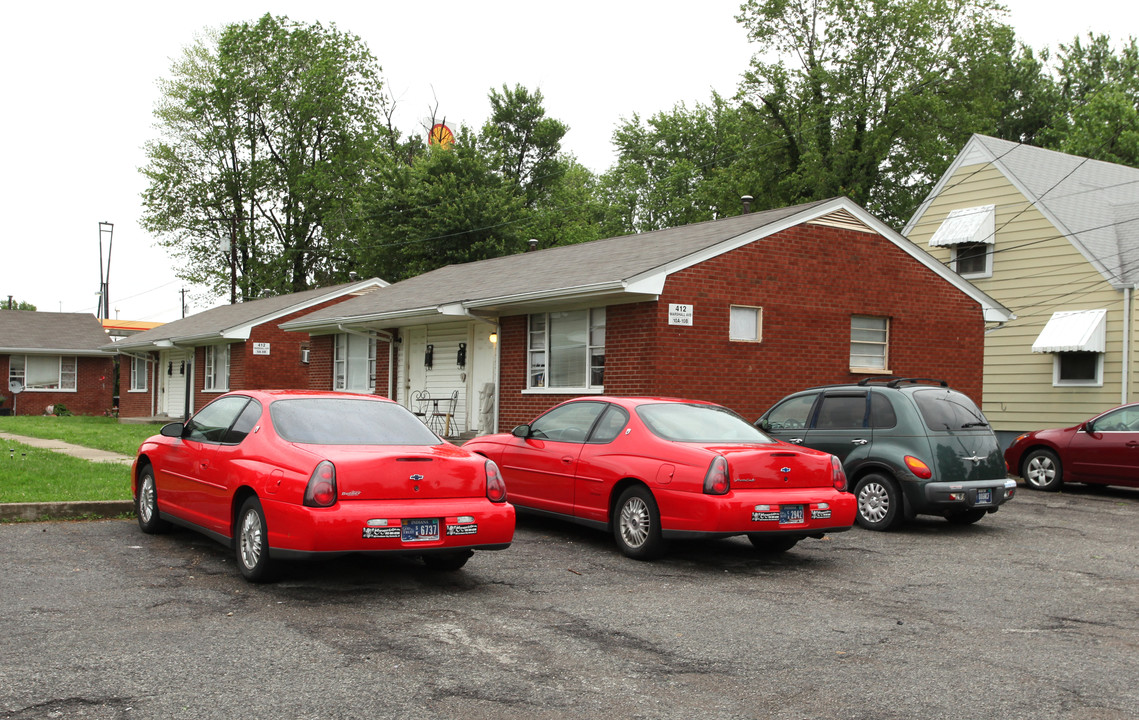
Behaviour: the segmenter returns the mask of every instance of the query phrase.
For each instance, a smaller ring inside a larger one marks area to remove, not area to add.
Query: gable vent
[[[847,210],[838,210],[811,221],[807,224],[823,225],[827,226],[870,233],[876,232],[865,225]]]

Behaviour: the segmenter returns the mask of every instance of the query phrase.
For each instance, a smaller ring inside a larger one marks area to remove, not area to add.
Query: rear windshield
[[[927,390],[916,390],[913,396],[925,423],[929,429],[939,431],[978,428],[988,428],[988,423],[981,411],[968,397],[957,391],[931,388]]]
[[[679,442],[710,443],[773,443],[772,439],[746,420],[725,408],[716,406],[675,403],[662,403],[637,406],[636,412],[652,433],[664,439]]]
[[[387,402],[348,398],[306,398],[276,401],[270,405],[270,412],[276,432],[286,441],[302,444],[343,445],[438,445],[442,441],[411,413],[399,405]]]

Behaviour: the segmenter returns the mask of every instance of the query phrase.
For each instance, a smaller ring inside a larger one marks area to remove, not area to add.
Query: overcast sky
[[[255,19],[268,12],[299,20],[329,22],[362,37],[378,60],[397,104],[396,123],[405,134],[417,130],[436,104],[451,126],[480,126],[488,114],[487,92],[506,83],[542,89],[547,114],[569,124],[563,147],[596,173],[608,169],[614,158],[609,138],[620,119],[706,101],[713,89],[731,95],[753,52],[735,18],[740,0],[704,0],[698,3],[637,0],[580,0],[571,4],[510,0],[410,3],[344,1],[255,3],[242,0],[128,3],[109,2],[15,3],[5,9],[5,37],[0,46],[1,137],[6,144],[0,176],[0,302],[12,295],[45,311],[96,312],[100,272],[99,222],[114,223],[110,278],[111,318],[167,322],[180,316],[179,292],[185,285],[176,278],[169,258],[139,226],[144,142],[157,136],[152,124],[157,79],[168,76],[170,64],[202,29]],[[1020,39],[1035,48],[1055,46],[1089,30],[1119,38],[1139,34],[1139,5],[1115,0],[1007,0]],[[188,311],[197,312],[226,300],[195,298]]]

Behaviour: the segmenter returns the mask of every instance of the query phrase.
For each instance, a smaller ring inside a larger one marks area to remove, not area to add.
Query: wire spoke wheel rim
[[[622,538],[631,548],[638,548],[644,544],[649,537],[650,523],[649,509],[643,499],[633,496],[623,505],[620,516],[620,526]]]
[[[241,524],[240,541],[242,563],[247,567],[251,569],[257,566],[263,550],[263,531],[260,521],[256,512],[251,510],[245,514]]]

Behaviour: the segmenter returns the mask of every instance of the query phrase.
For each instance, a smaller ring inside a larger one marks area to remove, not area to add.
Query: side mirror
[[[1095,432],[1094,422],[1090,420],[1083,423],[1081,430],[1082,429],[1085,433],[1091,434]]]
[[[516,427],[512,430],[511,434],[516,437],[522,438],[526,438],[530,436],[530,427],[527,423]]]
[[[163,426],[160,431],[160,436],[175,438],[181,438],[184,430],[184,423],[180,422],[172,422]]]
[[[771,431],[771,425],[769,421],[765,418],[761,418],[754,423],[756,427],[762,430],[767,431]]]

